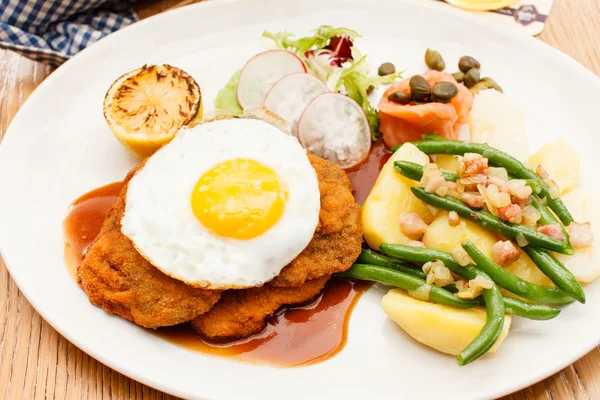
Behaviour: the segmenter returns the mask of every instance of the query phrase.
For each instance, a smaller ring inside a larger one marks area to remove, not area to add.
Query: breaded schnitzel
[[[309,154],[309,159],[318,176],[321,205],[319,222],[312,240],[300,255],[281,271],[280,275],[261,288],[225,291],[223,301],[218,302],[221,292],[194,288],[164,274],[147,261],[135,248],[133,244],[121,231],[121,221],[125,208],[127,185],[122,191],[116,205],[110,211],[97,238],[91,247],[78,271],[78,280],[91,302],[108,312],[119,315],[144,327],[151,328],[174,325],[190,321],[199,316],[193,323],[201,333],[210,338],[231,338],[247,336],[264,329],[264,319],[283,305],[305,302],[316,296],[322,289],[332,273],[343,271],[349,268],[361,252],[362,230],[360,219],[360,208],[355,202],[350,190],[350,183],[345,173],[333,163]],[[127,183],[143,163],[127,175]]]
[[[120,223],[125,207],[125,195],[127,186],[125,186],[116,204],[110,211],[97,238],[87,253],[78,271],[78,282],[87,294],[91,303],[95,304],[111,314],[116,314],[146,328],[154,328],[174,325],[186,322],[207,311],[216,303],[220,296],[220,292],[193,288],[162,273],[139,254],[129,239],[121,233]]]
[[[347,270],[357,258],[361,251],[362,241],[361,209],[356,203],[351,192],[350,182],[344,171],[329,161],[313,155],[309,155],[309,159],[318,176],[321,199],[321,208],[319,218],[319,222],[312,240],[302,253],[287,266],[270,282],[272,286],[283,287],[298,286],[307,280],[312,280],[327,275]]]
[[[263,330],[266,325],[265,319],[273,314],[282,306],[303,303],[312,299],[318,295],[327,283],[329,276],[325,276],[306,282],[299,287],[281,288],[267,284],[262,287],[240,290],[228,290],[223,292],[221,299],[210,311],[192,320],[191,324],[193,329],[208,339],[217,340],[226,340],[247,337]]]

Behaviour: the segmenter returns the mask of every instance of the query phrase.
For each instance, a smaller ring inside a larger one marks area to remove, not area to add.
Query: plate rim
[[[184,13],[192,9],[225,8],[249,1],[260,2],[260,0],[206,0],[199,3],[192,4],[163,12],[141,20],[122,29],[108,36],[86,48],[63,64],[54,71],[39,85],[32,92],[16,113],[8,127],[0,144],[0,160],[6,149],[7,138],[12,138],[15,134],[11,129],[15,121],[28,113],[30,106],[44,89],[48,85],[72,69],[75,62],[101,46],[106,46],[132,31],[143,29],[144,26],[164,18],[171,18],[180,13]],[[171,386],[165,381],[154,381],[146,378],[144,374],[130,369],[124,364],[115,365],[111,360],[94,350],[94,346],[83,343],[76,339],[65,329],[57,329],[52,311],[39,306],[43,299],[36,299],[32,290],[22,290],[21,277],[17,267],[13,268],[11,258],[6,256],[6,252],[2,240],[0,240],[0,252],[10,276],[14,280],[22,294],[40,316],[62,336],[81,350],[103,364],[130,378],[156,389],[184,398],[190,394]],[[524,46],[532,46],[548,56],[560,61],[570,69],[575,69],[590,82],[595,79],[596,84],[600,89],[600,78],[587,68],[568,55],[544,42],[518,31],[507,31],[499,23],[490,23],[477,16],[433,2],[425,2],[414,0],[391,0],[398,4],[411,4],[417,7],[432,9],[436,12],[449,14],[459,19],[469,20],[479,25],[481,29],[493,31],[500,35],[525,42]],[[559,362],[555,362],[527,383],[505,385],[503,391],[499,391],[496,395],[501,396],[507,395],[535,384],[545,379],[570,365],[584,356],[600,344],[600,330],[595,344],[583,347],[579,352],[574,352],[571,357],[565,357]],[[9,234],[0,224],[0,233]],[[337,0],[356,4],[357,0]],[[0,216],[7,211],[0,209]]]

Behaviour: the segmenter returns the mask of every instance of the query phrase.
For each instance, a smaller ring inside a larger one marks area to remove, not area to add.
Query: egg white
[[[320,197],[317,176],[308,159],[305,151],[296,139],[264,121],[248,119],[228,119],[209,122],[194,127],[182,129],[171,142],[154,154],[129,182],[126,198],[126,207],[122,223],[122,231],[142,255],[165,274],[194,286],[214,289],[237,288],[260,286],[273,278],[309,244],[319,221]],[[267,232],[251,240],[239,240],[221,237],[212,233],[199,222],[192,211],[191,194],[199,178],[216,164],[233,159],[253,159],[273,169],[287,186],[288,196],[282,216]]]

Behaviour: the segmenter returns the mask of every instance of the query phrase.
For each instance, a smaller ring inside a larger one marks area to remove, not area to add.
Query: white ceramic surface
[[[542,323],[515,318],[509,337],[498,352],[460,369],[452,357],[442,355],[416,343],[387,319],[379,304],[383,291],[373,288],[361,299],[351,319],[348,344],[342,352],[326,362],[307,367],[282,369],[238,363],[193,352],[169,343],[120,318],[112,316],[91,305],[64,267],[62,222],[69,204],[78,196],[94,188],[121,179],[136,162],[112,136],[102,116],[102,101],[107,88],[118,76],[145,63],[170,63],[186,70],[200,83],[207,107],[233,71],[264,46],[260,38],[263,29],[306,33],[322,24],[341,25],[356,29],[365,36],[356,43],[375,67],[388,59],[409,73],[424,70],[423,55],[428,45],[441,51],[450,67],[466,52],[482,61],[484,73],[496,78],[524,113],[532,150],[551,139],[567,138],[581,154],[586,179],[593,181],[600,169],[598,123],[600,79],[567,57],[536,40],[495,27],[489,22],[430,3],[392,0],[353,0],[216,1],[179,9],[145,20],[106,38],[62,66],[41,84],[17,114],[0,148],[0,246],[11,275],[30,302],[49,323],[74,344],[103,363],[146,384],[181,397],[213,399],[257,398],[432,398],[483,399],[503,395],[536,382],[568,365],[600,343],[600,284],[587,285],[588,305],[570,304],[557,319]]]

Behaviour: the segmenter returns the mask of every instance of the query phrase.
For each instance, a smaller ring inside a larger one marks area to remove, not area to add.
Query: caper
[[[369,85],[367,88],[367,92],[366,90],[367,95],[369,95],[373,92],[374,88],[374,86],[373,85]]]
[[[445,81],[438,81],[434,86],[432,90],[432,97],[434,97],[436,101],[443,103],[449,102],[450,100],[458,94],[458,89],[455,84]],[[435,100],[429,99],[433,102]]]
[[[428,83],[424,77],[420,75],[414,75],[409,82],[409,86],[410,86],[413,99],[420,101],[424,101],[430,94],[430,87]]]
[[[452,75],[457,82],[460,83],[464,81],[464,76],[465,76],[463,72],[459,71],[452,74]]]
[[[480,81],[480,70],[476,68],[471,68],[465,75],[464,80],[464,84],[469,88],[471,87]]]
[[[394,64],[393,64],[389,62],[384,62],[386,63],[381,64],[378,70],[378,75],[381,76],[389,75],[395,73],[396,71]]]
[[[480,82],[482,81],[486,83],[489,88],[494,89],[502,93],[503,93],[503,89],[498,85],[496,81],[489,77],[483,77]]]
[[[489,89],[488,83],[484,81],[480,81],[468,89],[474,94],[476,94],[483,90],[485,90]]]
[[[412,99],[414,100],[411,101],[415,104],[413,105],[423,105],[428,103],[425,101],[421,101]]]
[[[472,57],[468,56],[464,56],[460,58],[458,65],[460,71],[464,73],[466,73],[471,69],[475,68],[479,69],[480,68],[480,64],[477,60]]]
[[[411,102],[412,98],[411,94],[401,91],[395,91],[388,95],[388,100],[399,104],[405,105]]]
[[[428,48],[425,54],[425,62],[428,67],[433,70],[442,71],[445,69],[445,63],[441,55],[438,51],[434,50]]]

